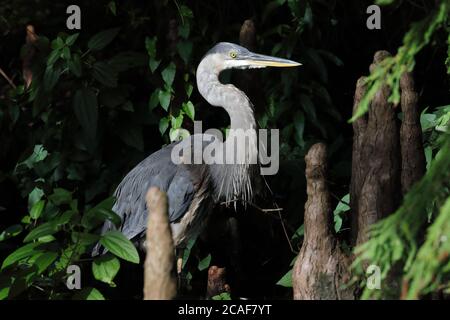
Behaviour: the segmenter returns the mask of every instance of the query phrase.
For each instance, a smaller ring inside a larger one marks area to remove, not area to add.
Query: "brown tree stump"
[[[330,203],[330,197],[326,182],[327,158],[326,147],[322,142],[312,146],[305,157],[306,163],[307,194],[308,198],[305,206],[304,221],[304,241],[293,269],[293,285],[294,299],[298,300],[337,299],[353,299],[353,289],[344,287],[350,278],[350,259],[342,250],[332,232],[331,225],[332,209]]]
[[[418,95],[414,88],[414,80],[412,74],[408,72],[402,75],[400,83],[401,93],[401,107],[403,114],[403,118],[400,130],[401,158],[401,162],[402,166],[401,171],[401,179],[402,195],[406,194],[415,182],[416,183],[424,174],[426,162],[423,148],[422,137],[422,131],[420,121],[420,114],[418,108]]]
[[[368,239],[369,226],[390,214],[398,207],[400,196],[400,148],[397,124],[397,116],[393,104],[388,102],[390,91],[388,85],[382,85],[372,101],[368,113],[366,125],[357,125],[354,142],[358,143],[354,148],[353,155],[360,153],[360,157],[352,160],[353,164],[352,173],[356,172],[352,180],[352,212],[353,218],[354,234],[356,244],[359,245]],[[390,53],[386,51],[377,51],[374,56],[374,61],[370,67],[371,71]],[[364,88],[357,88],[357,92]],[[361,123],[366,120],[362,118]],[[355,148],[360,148],[356,152]]]
[[[176,295],[176,289],[177,283],[174,274],[175,260],[174,247],[168,215],[168,206],[166,194],[155,187],[149,189],[146,198],[148,213],[148,220],[146,236],[146,258],[144,268],[144,300],[166,300],[173,299]]]

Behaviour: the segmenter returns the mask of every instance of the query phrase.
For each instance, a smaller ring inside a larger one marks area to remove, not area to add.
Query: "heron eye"
[[[230,55],[230,57],[234,59],[235,58],[237,57],[237,53],[235,51],[231,51],[229,55]]]

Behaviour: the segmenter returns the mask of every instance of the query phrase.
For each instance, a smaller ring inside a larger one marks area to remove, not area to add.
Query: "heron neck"
[[[228,137],[219,152],[225,152],[224,159],[231,155],[234,159],[234,163],[226,162],[226,165],[217,165],[211,167],[211,174],[215,176],[217,197],[230,201],[234,199],[241,199],[245,201],[251,200],[252,196],[252,179],[254,167],[252,164],[256,164],[258,155],[257,146],[256,124],[252,105],[246,94],[231,84],[222,84],[219,80],[220,69],[211,68],[212,63],[206,57],[199,65],[197,71],[197,84],[200,94],[213,106],[219,106],[224,108],[230,116],[230,129]],[[229,150],[238,150],[235,152],[229,153]],[[235,142],[239,140],[235,149]]]
[[[202,60],[197,69],[197,84],[200,94],[213,106],[219,106],[224,108],[230,116],[230,128],[235,130],[240,129],[246,130],[251,129],[256,130],[256,124],[253,107],[249,99],[246,94],[231,84],[222,84],[219,80],[219,74],[221,70],[211,68],[207,60]]]

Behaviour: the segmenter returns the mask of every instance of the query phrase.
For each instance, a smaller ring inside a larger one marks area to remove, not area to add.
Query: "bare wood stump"
[[[399,203],[400,197],[400,149],[396,113],[393,104],[388,102],[390,91],[388,85],[382,85],[372,101],[368,113],[367,125],[364,131],[361,151],[360,165],[365,166],[359,187],[360,191],[351,202],[358,204],[353,209],[353,218],[357,220],[355,224],[356,244],[358,245],[368,240],[368,234],[369,226],[395,211]],[[385,58],[390,55],[387,51],[377,51],[374,56],[374,60],[370,68],[371,72]]]
[[[312,146],[305,157],[306,163],[307,194],[308,199],[305,205],[304,222],[304,229],[305,235],[303,244],[293,269],[293,283],[294,299],[298,300],[325,299],[353,299],[353,289],[344,287],[350,278],[350,260],[341,249],[332,232],[331,225],[332,210],[330,202],[330,197],[326,182],[327,159],[326,147],[322,142]]]
[[[414,80],[412,74],[407,72],[402,75],[400,82],[401,94],[401,107],[403,114],[403,118],[400,130],[401,158],[401,185],[403,195],[407,193],[414,183],[415,183],[425,174],[425,158],[422,140],[422,131],[420,121],[420,114],[418,108],[418,95],[414,88]]]
[[[366,168],[363,155],[364,137],[367,126],[367,115],[363,115],[352,123],[354,135],[353,134],[352,157],[351,182],[350,187],[350,206],[352,209],[352,244],[356,243],[358,227],[358,201],[361,190],[366,174]],[[360,77],[357,82],[354,96],[353,113],[356,113],[360,102],[366,91],[365,81],[366,81],[365,77]]]
[[[155,187],[151,187],[146,196],[147,207],[149,212],[146,236],[146,247],[147,251],[144,269],[144,300],[166,300],[173,299],[176,295],[176,280],[173,270],[175,263],[174,247],[168,215],[168,206],[166,194]]]

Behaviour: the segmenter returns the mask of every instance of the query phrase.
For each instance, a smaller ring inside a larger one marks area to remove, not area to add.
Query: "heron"
[[[183,248],[188,241],[200,233],[215,205],[222,201],[237,199],[250,202],[254,194],[254,183],[259,174],[258,165],[249,161],[256,158],[258,151],[256,145],[257,138],[256,134],[257,124],[255,119],[253,106],[247,95],[232,84],[223,84],[219,79],[220,72],[229,69],[239,69],[277,67],[295,67],[301,64],[292,60],[254,53],[239,45],[227,42],[220,42],[207,52],[199,64],[196,73],[197,88],[202,97],[212,106],[224,108],[230,119],[230,132],[241,130],[250,131],[245,150],[239,150],[235,163],[207,163],[194,164],[184,161],[173,163],[173,150],[182,143],[190,142],[201,137],[201,149],[213,146],[217,153],[224,156],[231,136],[223,141],[209,137],[194,135],[166,146],[147,157],[129,172],[118,186],[114,194],[116,199],[112,209],[121,219],[120,231],[129,239],[143,247],[148,214],[145,201],[146,193],[150,187],[155,186],[166,193],[168,198],[168,213],[175,248]],[[116,228],[111,221],[106,221],[101,229],[102,234]],[[94,256],[105,252],[98,243],[94,248],[92,254]]]

